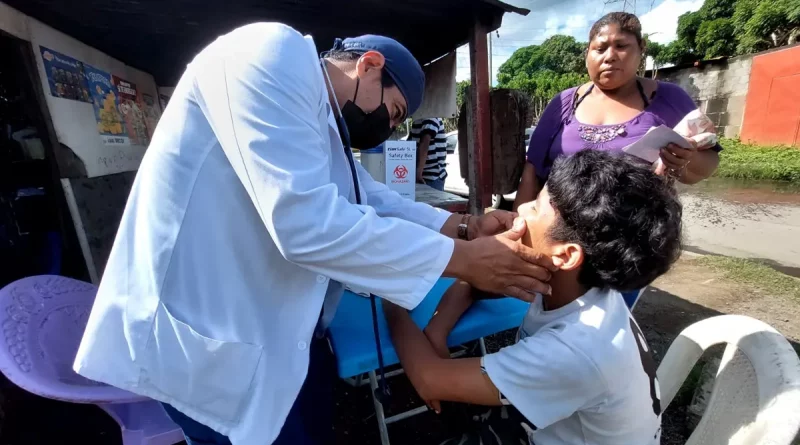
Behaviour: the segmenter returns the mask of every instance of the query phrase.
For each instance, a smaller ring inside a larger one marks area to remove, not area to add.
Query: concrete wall
[[[701,111],[708,115],[717,126],[718,133],[727,137],[738,137],[741,131],[752,63],[753,55],[746,55],[725,60],[713,61],[707,61],[699,67],[693,67],[677,69],[670,68],[658,70],[657,79],[674,83],[679,85],[694,99]]]

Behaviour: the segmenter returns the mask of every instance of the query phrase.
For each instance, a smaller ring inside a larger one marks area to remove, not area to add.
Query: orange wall
[[[741,140],[762,144],[779,144],[800,146],[800,46],[793,47],[757,56],[753,60],[741,135]]]

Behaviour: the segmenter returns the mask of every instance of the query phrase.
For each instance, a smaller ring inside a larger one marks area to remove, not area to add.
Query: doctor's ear
[[[552,262],[559,270],[566,271],[571,271],[576,269],[583,263],[584,257],[584,251],[580,245],[573,243],[559,244],[554,248],[551,257]]]
[[[385,64],[385,57],[380,53],[376,51],[369,51],[365,53],[358,59],[356,67],[358,76],[362,78],[369,75],[376,75],[380,76]]]

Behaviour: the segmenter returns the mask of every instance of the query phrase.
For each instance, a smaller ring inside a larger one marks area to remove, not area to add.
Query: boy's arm
[[[461,317],[471,305],[473,301],[473,294],[474,290],[470,284],[464,281],[456,281],[444,294],[441,299],[432,318],[424,330],[424,332],[431,344],[439,356],[446,359],[450,357],[449,350],[447,346],[447,337]]]
[[[480,358],[457,359],[453,360],[440,357],[424,334],[411,318],[406,310],[384,299],[383,304],[384,313],[387,319],[394,346],[406,374],[422,399],[426,401],[450,401],[486,405],[500,405],[500,396],[498,390],[481,368]]]

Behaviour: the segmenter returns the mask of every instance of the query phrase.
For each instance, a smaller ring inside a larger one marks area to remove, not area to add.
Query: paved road
[[[684,240],[688,250],[740,257],[766,259],[793,275],[800,276],[800,206],[787,204],[740,203],[702,195],[682,194],[682,199],[684,206]]]

